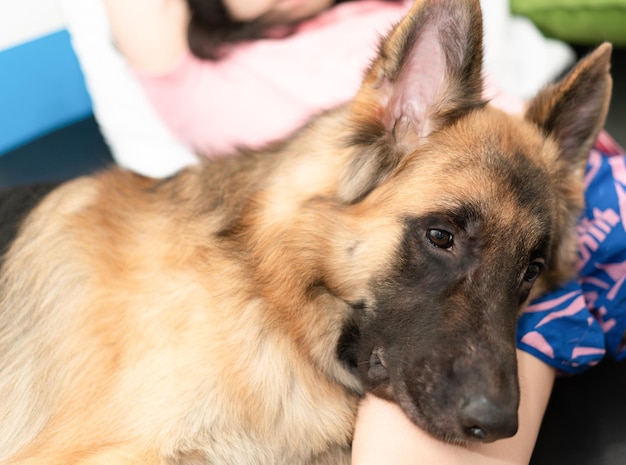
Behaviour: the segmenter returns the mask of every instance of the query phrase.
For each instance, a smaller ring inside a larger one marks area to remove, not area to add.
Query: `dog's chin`
[[[367,372],[367,390],[372,394],[398,405],[405,415],[409,418],[412,423],[432,436],[447,443],[459,445],[467,445],[473,441],[450,424],[438,425],[447,416],[443,412],[435,418],[428,418],[419,408],[406,389],[404,383],[392,383],[385,359],[383,349],[375,348],[370,355]]]
[[[517,422],[513,423],[508,429],[502,430],[495,434],[486,431],[482,428],[467,421],[451,403],[437,407],[433,406],[433,397],[423,399],[428,408],[421,408],[419,400],[414,398],[407,388],[407,384],[402,376],[397,379],[389,373],[403,372],[387,365],[383,349],[374,349],[371,353],[367,369],[367,391],[379,397],[397,404],[412,423],[436,439],[455,445],[465,446],[475,443],[490,443],[502,438],[513,436],[517,431]],[[422,387],[415,390],[422,392],[429,392],[428,388]]]
[[[476,438],[469,437],[450,425],[440,426],[437,424],[436,420],[427,418],[419,412],[415,404],[402,395],[398,396],[400,399],[390,394],[393,390],[388,382],[369,389],[369,392],[381,398],[394,403],[399,406],[402,411],[414,425],[436,439],[451,444],[461,446],[466,446],[472,443],[481,442],[486,442]]]
[[[478,433],[473,433],[470,428],[463,428],[451,421],[451,417],[449,413],[443,412],[439,415],[432,416],[423,414],[416,405],[406,394],[394,395],[390,395],[394,390],[389,383],[385,383],[370,389],[371,393],[386,400],[390,401],[398,405],[403,412],[414,425],[436,439],[452,445],[461,446],[467,446],[478,443],[490,443],[500,439]]]

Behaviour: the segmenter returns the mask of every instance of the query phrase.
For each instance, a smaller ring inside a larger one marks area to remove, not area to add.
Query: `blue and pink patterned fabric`
[[[590,154],[585,179],[585,195],[586,207],[577,225],[578,243],[578,276],[557,289],[530,303],[518,322],[517,339],[519,348],[536,356],[560,372],[571,373],[580,372],[596,364],[607,355],[617,359],[626,359],[626,154],[606,133],[602,133]]]

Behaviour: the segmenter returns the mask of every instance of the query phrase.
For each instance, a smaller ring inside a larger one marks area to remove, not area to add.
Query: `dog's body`
[[[516,432],[518,396],[514,335],[516,317],[542,267],[542,289],[568,274],[574,257],[573,226],[582,202],[582,173],[586,153],[604,121],[610,89],[608,45],[587,58],[560,84],[547,89],[530,104],[525,119],[506,115],[481,101],[481,34],[478,2],[434,1],[417,6],[384,42],[354,102],[319,117],[289,139],[260,152],[252,152],[189,169],[166,181],[149,180],[117,169],[67,183],[46,196],[21,223],[3,258],[0,280],[0,462],[4,464],[349,464],[351,436],[358,400],[365,389],[399,403],[412,420],[436,436],[450,441],[493,440]]]

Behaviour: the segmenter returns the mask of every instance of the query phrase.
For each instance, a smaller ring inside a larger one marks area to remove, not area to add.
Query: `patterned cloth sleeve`
[[[589,157],[585,180],[585,195],[586,207],[578,223],[578,277],[566,283],[559,288],[530,303],[520,318],[517,330],[517,342],[519,348],[536,356],[560,372],[569,373],[581,372],[594,365],[607,355],[617,359],[626,359],[626,226],[626,157],[623,150],[603,131]]]

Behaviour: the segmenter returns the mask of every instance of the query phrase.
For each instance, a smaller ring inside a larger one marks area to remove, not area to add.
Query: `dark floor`
[[[48,181],[61,181],[94,171],[113,162],[109,149],[103,139],[94,118],[88,118],[44,136],[4,155],[0,156],[0,188],[28,183]]]
[[[585,374],[579,376],[557,380],[531,464],[536,465],[626,465],[626,363],[605,361]],[[0,187],[34,182],[63,180],[96,170],[112,162],[109,151],[100,134],[94,120],[89,118],[39,139],[0,157]],[[617,49],[613,56],[614,93],[606,127],[622,146],[626,148],[626,49]]]
[[[531,465],[626,465],[626,362],[615,362],[608,360],[582,375],[557,380],[542,426]]]

